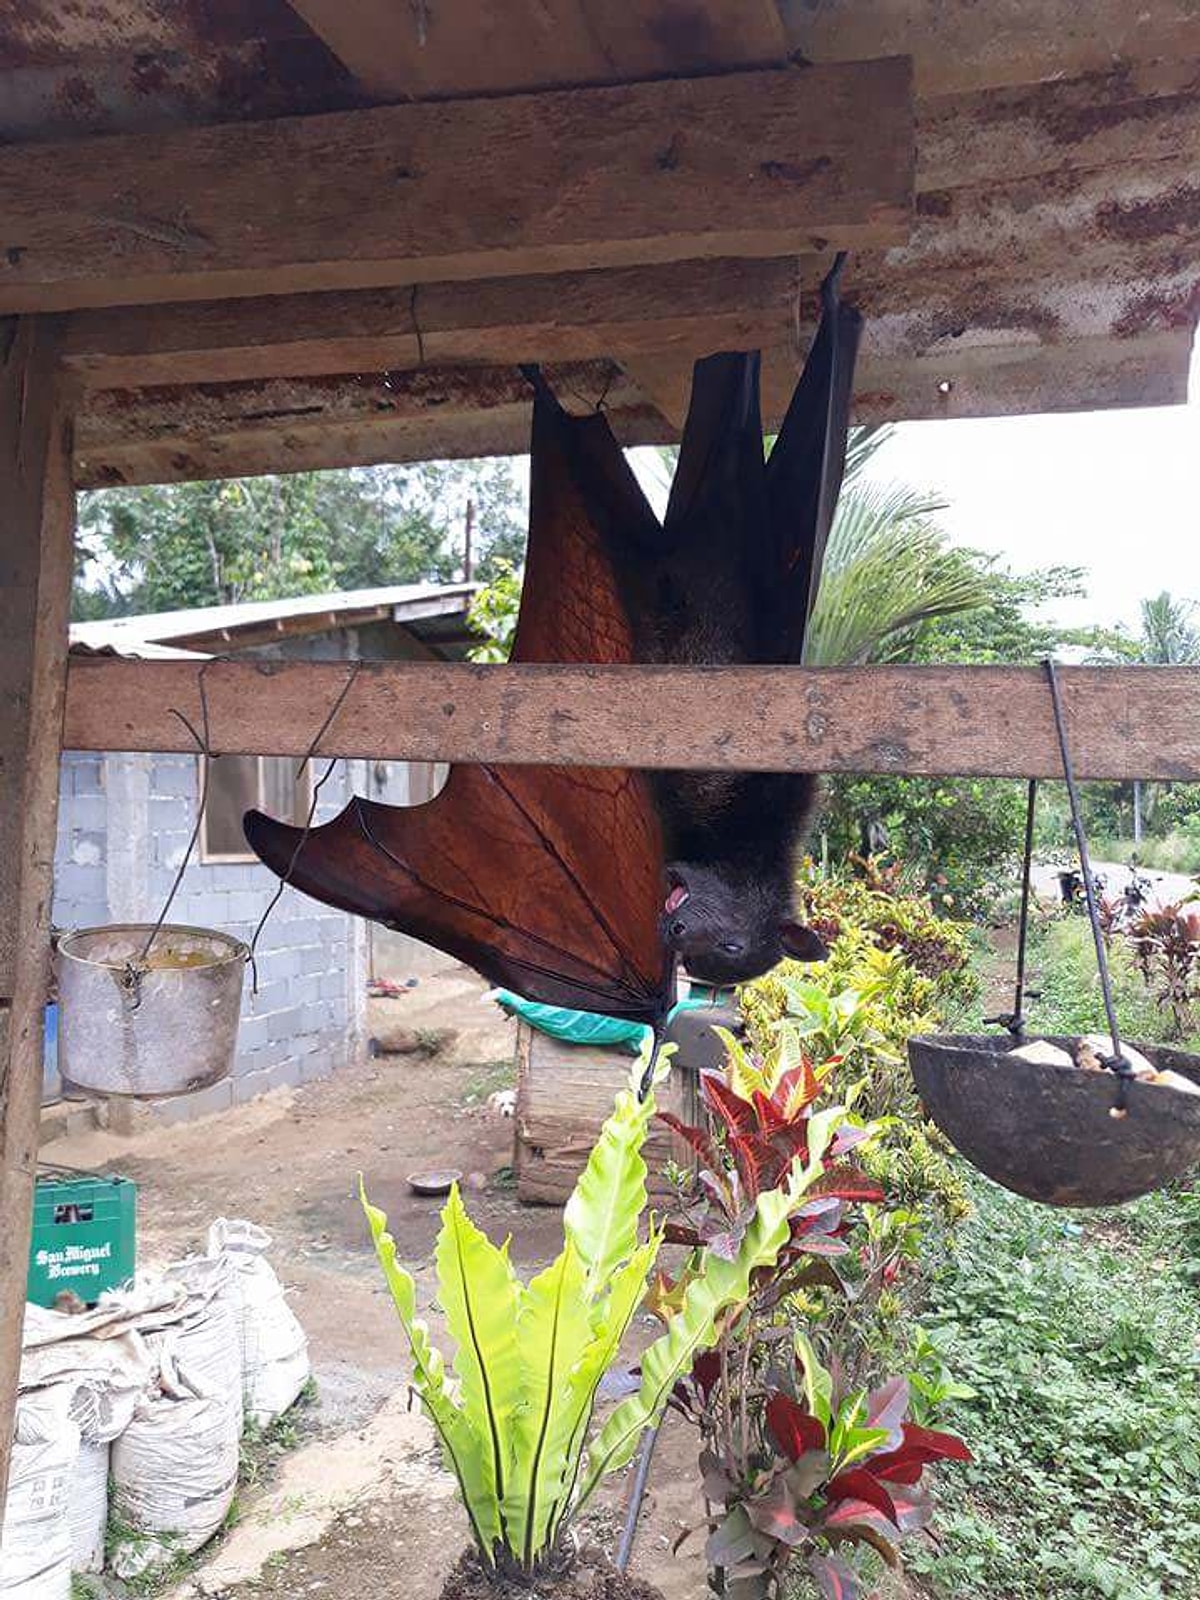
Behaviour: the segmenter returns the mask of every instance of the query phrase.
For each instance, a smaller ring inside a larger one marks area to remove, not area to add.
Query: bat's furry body
[[[787,952],[811,959],[823,952],[814,935],[791,919],[792,866],[816,788],[809,774],[642,773],[606,769],[455,766],[441,795],[422,807],[395,809],[359,799],[309,836],[255,812],[246,816],[247,838],[268,866],[309,894],[431,942],[532,999],[658,1023],[672,999],[675,957],[700,978],[731,983],[764,972]],[[798,663],[844,460],[850,382],[858,333],[857,315],[838,304],[831,274],[821,324],[776,445],[764,463],[756,354],[722,354],[697,364],[689,415],[666,518],[656,518],[603,417],[568,417],[535,370],[529,544],[514,662]]]

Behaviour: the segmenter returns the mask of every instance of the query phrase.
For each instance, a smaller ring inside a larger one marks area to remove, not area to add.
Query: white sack
[[[120,1542],[112,1555],[111,1568],[119,1577],[130,1578],[169,1562],[177,1555],[197,1550],[221,1528],[235,1496],[238,1473],[238,1434],[235,1414],[226,1400],[213,1396],[188,1395],[181,1385],[182,1374],[164,1369],[163,1384],[181,1387],[142,1400],[126,1430],[111,1448],[112,1512],[135,1533]]]
[[[191,1385],[201,1393],[220,1397],[234,1411],[239,1438],[243,1427],[243,1367],[241,1329],[241,1297],[231,1265],[224,1257],[194,1257],[167,1268],[166,1279],[186,1286],[193,1310],[180,1321],[161,1333],[149,1336],[148,1343],[161,1364],[164,1350],[169,1350],[171,1363],[185,1372]]]
[[[266,1231],[247,1221],[219,1219],[209,1228],[208,1255],[230,1262],[239,1312],[242,1354],[242,1377],[247,1415],[260,1426],[266,1426],[294,1403],[311,1374],[305,1333],[285,1300],[283,1288],[265,1255],[272,1242]]]
[[[0,1597],[4,1600],[70,1600],[72,1537],[68,1508],[73,1475],[80,1444],[79,1429],[69,1416],[70,1389],[62,1385],[18,1397],[8,1491],[0,1537]]]
[[[99,1572],[103,1569],[107,1526],[108,1488],[110,1446],[108,1442],[92,1443],[85,1439],[81,1443],[70,1485],[69,1514],[72,1553],[71,1564],[75,1572]]]

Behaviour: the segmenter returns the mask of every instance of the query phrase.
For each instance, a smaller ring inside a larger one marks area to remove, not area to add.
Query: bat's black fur
[[[835,271],[825,285],[823,321],[775,446],[764,466],[758,354],[721,354],[696,364],[689,412],[665,521],[630,513],[637,499],[592,479],[589,496],[634,627],[634,658],[639,662],[686,666],[798,663],[844,465],[851,376],[859,329],[858,315],[837,302]],[[817,780],[808,773],[666,772],[652,775],[669,860],[661,932],[694,976],[713,983],[745,982],[790,955],[807,961],[827,954],[817,935],[796,921],[792,907],[795,858],[816,802]]]

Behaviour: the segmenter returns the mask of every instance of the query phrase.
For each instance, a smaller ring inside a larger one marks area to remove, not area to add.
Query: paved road
[[[1168,903],[1184,898],[1197,890],[1197,880],[1186,875],[1141,868],[1139,874],[1150,882],[1149,899],[1151,904]],[[1129,880],[1129,869],[1125,864],[1093,861],[1093,869],[1105,882],[1105,892],[1110,895],[1119,894]],[[1055,865],[1035,863],[1033,870],[1034,889],[1039,898],[1056,899],[1060,893],[1056,875],[1061,868]]]

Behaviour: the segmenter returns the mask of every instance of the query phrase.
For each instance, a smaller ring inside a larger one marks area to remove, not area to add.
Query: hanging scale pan
[[[1031,1199],[1059,1207],[1087,1207],[1123,1203],[1179,1179],[1200,1162],[1200,1056],[1158,1045],[1121,1046],[1088,852],[1053,664],[1046,664],[1111,1042],[1100,1063],[1105,1071],[1080,1065],[1080,1040],[1057,1036],[1026,1056],[1023,1005],[1036,782],[1029,785],[1015,1004],[1012,1015],[991,1019],[1007,1027],[1002,1035],[918,1035],[907,1042],[910,1068],[927,1116],[972,1164],[1002,1186]],[[1139,1077],[1133,1061],[1143,1058],[1151,1073]]]

